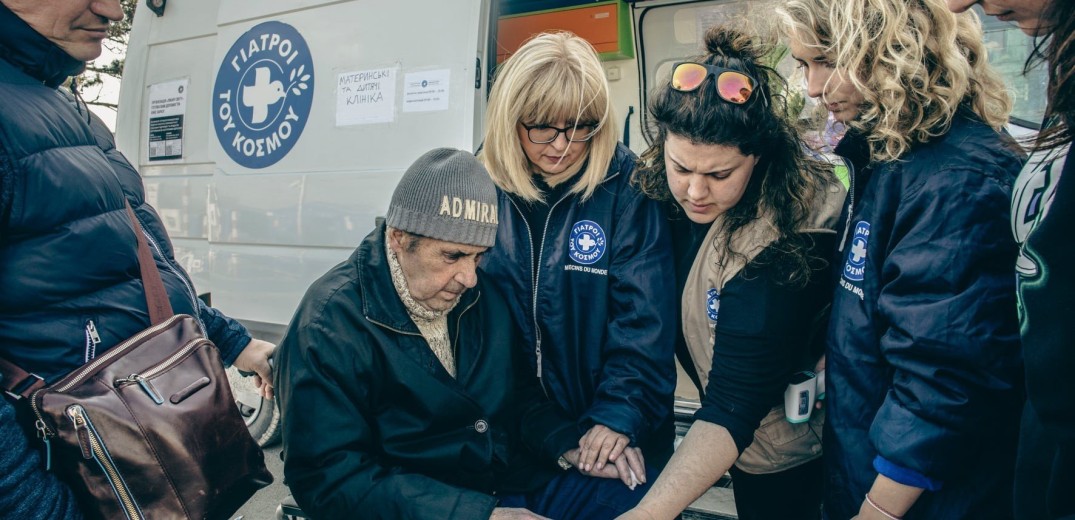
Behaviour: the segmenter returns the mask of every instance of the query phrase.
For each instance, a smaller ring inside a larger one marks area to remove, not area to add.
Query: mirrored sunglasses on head
[[[708,77],[715,76],[714,88],[720,97],[727,102],[735,104],[744,104],[750,99],[754,91],[756,83],[754,79],[742,72],[719,66],[690,62],[682,62],[674,64],[672,72],[671,85],[676,91],[689,92],[699,89]]]

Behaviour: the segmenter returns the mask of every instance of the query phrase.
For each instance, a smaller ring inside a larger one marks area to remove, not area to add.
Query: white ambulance
[[[174,242],[180,262],[191,274],[199,291],[225,313],[242,321],[258,336],[276,342],[308,285],[346,257],[386,211],[390,193],[406,167],[420,154],[439,145],[473,150],[481,144],[484,109],[494,67],[535,31],[568,29],[590,40],[602,55],[623,141],[638,153],[646,148],[646,94],[677,60],[700,53],[701,35],[712,24],[762,19],[773,8],[771,0],[599,0],[176,0],[149,0],[137,10],[127,52],[117,124],[118,145],[144,176],[148,201],[158,209]],[[1020,121],[1039,122],[1044,101],[1040,76],[1024,78],[1019,74],[1031,41],[1006,25],[988,25],[992,59],[1011,79]],[[278,418],[273,406],[240,389],[240,405],[256,437],[265,444],[275,437]],[[689,418],[698,395],[683,377],[676,411]],[[798,90],[802,82],[789,58],[778,67]]]

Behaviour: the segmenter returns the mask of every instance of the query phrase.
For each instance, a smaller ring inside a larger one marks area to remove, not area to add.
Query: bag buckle
[[[46,386],[43,378],[35,373],[27,373],[26,377],[22,380],[10,385],[10,389],[4,391],[16,401],[25,397],[37,390]]]

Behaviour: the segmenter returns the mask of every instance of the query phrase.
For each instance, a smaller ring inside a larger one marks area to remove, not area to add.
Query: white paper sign
[[[440,111],[447,110],[449,106],[450,69],[437,70],[409,73],[404,76],[403,111],[408,112]]]
[[[153,161],[181,159],[183,155],[183,135],[187,93],[189,79],[184,79],[151,85],[149,87],[148,128],[148,160]]]
[[[338,74],[337,89],[336,126],[342,126],[390,122],[394,121],[394,103],[396,87],[396,67],[342,73]]]

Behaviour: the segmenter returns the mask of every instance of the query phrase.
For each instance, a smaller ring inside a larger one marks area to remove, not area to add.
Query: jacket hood
[[[85,68],[86,64],[72,57],[52,42],[34,30],[30,26],[4,5],[0,3],[0,56],[30,76],[53,88],[59,86],[66,78],[81,73]]]

